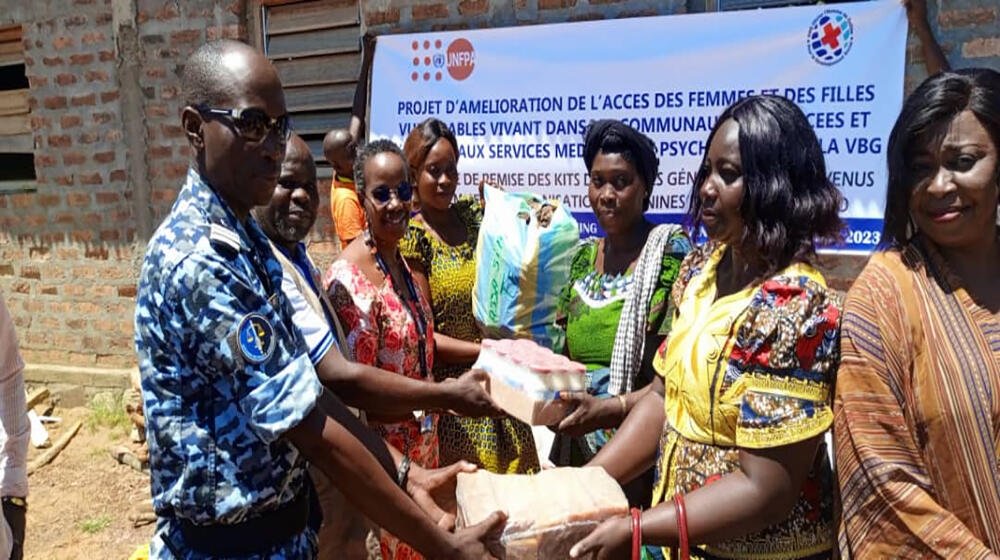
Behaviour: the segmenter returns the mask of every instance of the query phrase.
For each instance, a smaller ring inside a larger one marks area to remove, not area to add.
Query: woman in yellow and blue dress
[[[800,109],[784,98],[754,95],[734,103],[720,117],[709,138],[707,151],[692,191],[689,221],[695,233],[703,227],[709,241],[686,256],[671,294],[672,329],[654,359],[654,389],[633,406],[617,433],[590,464],[601,466],[623,484],[655,463],[657,475],[650,510],[605,522],[573,548],[573,558],[596,552],[596,559],[627,557],[629,545],[648,544],[674,548],[683,557],[776,559],[829,558],[833,548],[833,485],[823,435],[832,426],[831,391],[837,366],[840,302],[810,262],[818,243],[837,241],[844,226],[837,215],[841,197],[827,178],[820,144]]]

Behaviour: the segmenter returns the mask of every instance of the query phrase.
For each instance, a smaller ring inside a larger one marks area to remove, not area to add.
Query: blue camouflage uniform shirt
[[[251,217],[241,224],[229,206],[192,169],[169,215],[155,232],[148,246],[139,282],[135,328],[150,457],[152,496],[159,521],[151,545],[151,558],[203,558],[187,549],[175,518],[183,518],[199,524],[234,524],[286,505],[303,491],[306,474],[304,459],[282,434],[302,421],[314,406],[321,391],[303,336],[293,325],[291,307],[281,290],[282,272],[262,231]],[[308,527],[302,534],[253,558],[308,558],[316,555],[316,535]]]

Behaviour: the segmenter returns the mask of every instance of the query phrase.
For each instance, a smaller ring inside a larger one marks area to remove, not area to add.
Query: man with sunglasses
[[[268,205],[254,207],[252,214],[271,243],[275,256],[283,268],[282,290],[292,306],[294,323],[303,335],[312,361],[322,382],[348,404],[377,415],[400,416],[419,410],[434,408],[446,409],[473,416],[500,414],[480,383],[486,375],[473,373],[453,383],[427,383],[347,360],[344,355],[349,348],[335,313],[323,290],[319,271],[310,259],[303,241],[315,223],[319,202],[315,164],[308,146],[299,136],[292,134],[289,139],[277,186]],[[315,484],[324,518],[319,535],[319,559],[366,559],[365,538],[374,526],[347,504],[328,478],[314,467],[309,472]],[[409,470],[406,489],[436,521],[445,514],[429,496],[440,486],[453,483],[456,473],[476,469],[471,463],[460,462],[434,471],[426,471],[413,464]],[[388,447],[398,468],[403,456]]]
[[[316,534],[310,526],[305,460],[319,467],[362,512],[430,556],[445,558],[485,558],[484,540],[504,523],[499,511],[489,522],[455,533],[444,532],[396,485],[384,445],[367,437],[364,430],[336,398],[325,399],[322,411],[317,405],[322,389],[301,332],[293,325],[293,310],[281,288],[283,272],[250,209],[271,201],[290,133],[280,80],[272,64],[252,47],[231,40],[204,44],[187,60],[182,79],[186,102],[181,121],[195,159],[173,208],[150,240],[139,281],[135,329],[149,444],[152,492],[158,520],[151,546],[151,558],[313,558],[316,554]]]

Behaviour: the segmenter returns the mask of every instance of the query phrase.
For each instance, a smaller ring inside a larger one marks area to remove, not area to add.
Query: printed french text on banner
[[[582,235],[600,235],[587,195],[588,178],[582,156],[582,133],[591,119],[618,118],[653,138],[661,163],[648,215],[656,222],[679,221],[687,208],[693,180],[706,148],[707,137],[718,115],[732,102],[749,94],[768,93],[786,96],[800,105],[820,139],[831,181],[845,194],[843,216],[851,229],[841,251],[867,253],[880,241],[886,182],[885,151],[889,132],[901,106],[907,21],[898,0],[867,2],[463,31],[380,36],[375,53],[371,103],[371,137],[389,137],[400,143],[417,123],[434,116],[449,124],[459,140],[459,192],[473,193],[484,176],[510,191],[526,190],[562,200],[579,222]]]

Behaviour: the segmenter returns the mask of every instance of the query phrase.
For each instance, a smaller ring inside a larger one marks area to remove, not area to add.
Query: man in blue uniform
[[[317,465],[372,520],[415,546],[426,555],[438,558],[483,558],[487,554],[481,541],[504,523],[499,513],[486,523],[452,534],[439,529],[391,479],[375,456],[343,426],[315,407],[321,388],[301,332],[293,326],[291,306],[281,290],[282,272],[260,228],[249,215],[251,207],[269,202],[278,177],[290,128],[279,78],[271,63],[249,45],[224,40],[202,46],[187,61],[182,78],[186,101],[181,120],[195,159],[173,209],[150,240],[140,278],[135,327],[149,445],[153,498],[158,520],[151,547],[152,558],[314,558],[316,551],[316,534],[308,524],[305,460]]]

